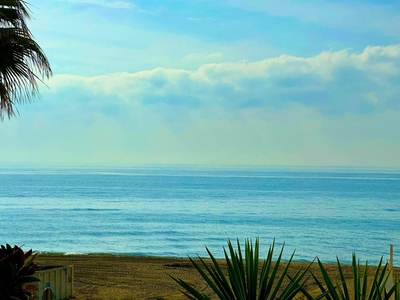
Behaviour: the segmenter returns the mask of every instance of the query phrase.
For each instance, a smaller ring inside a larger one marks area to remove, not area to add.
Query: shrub
[[[270,300],[281,299],[279,300],[293,299],[302,288],[304,283],[304,276],[308,269],[298,271],[295,275],[289,277],[288,272],[294,253],[284,267],[279,276],[278,275],[279,270],[282,269],[281,261],[284,248],[283,246],[275,263],[273,264],[274,243],[270,246],[267,257],[264,261],[259,271],[259,240],[257,239],[254,246],[250,240],[246,240],[244,253],[246,257],[243,259],[242,253],[239,241],[237,241],[237,251],[228,240],[228,249],[230,255],[224,248],[225,259],[227,266],[227,277],[218,262],[206,246],[206,250],[212,262],[209,266],[203,259],[199,257],[200,264],[189,258],[193,265],[207,284],[219,299],[230,300]],[[207,300],[211,299],[183,280],[172,277],[184,290],[181,292],[191,299]]]
[[[35,272],[35,266],[34,260],[38,254],[30,250],[24,254],[23,250],[17,246],[12,247],[8,244],[1,246],[0,251],[0,299],[5,300],[11,299],[26,300],[30,294],[30,293],[22,288],[23,284],[39,281],[37,277],[32,276]]]
[[[360,265],[356,258],[355,254],[352,255],[352,278],[349,280],[353,282],[349,285],[345,278],[342,266],[338,258],[337,261],[339,281],[334,280],[326,271],[321,261],[318,258],[318,263],[322,276],[323,280],[318,280],[316,276],[312,274],[315,281],[319,287],[322,293],[319,298],[324,297],[328,300],[387,300],[394,296],[396,300],[400,300],[397,290],[399,284],[398,280],[389,290],[384,289],[390,274],[387,272],[388,266],[387,262],[385,265],[382,264],[383,258],[381,258],[375,272],[368,281],[369,275],[368,263],[365,264],[364,272],[361,271]]]

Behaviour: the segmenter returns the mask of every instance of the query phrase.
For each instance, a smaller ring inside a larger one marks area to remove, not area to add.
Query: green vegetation
[[[30,250],[24,254],[23,250],[17,246],[12,247],[8,244],[5,246],[1,245],[0,252],[0,299],[9,300],[7,299],[23,300],[27,300],[30,293],[22,288],[23,284],[39,281],[37,277],[32,276],[35,272],[35,266],[34,260],[38,254]]]
[[[31,18],[30,12],[25,1],[21,0],[0,0],[0,119],[3,120],[5,114],[10,117],[15,115],[14,104],[28,102],[38,95],[38,87],[37,80],[41,81],[45,78],[49,78],[52,74],[50,65],[44,53],[40,47],[35,41],[25,22]],[[37,74],[41,75],[41,80]]]
[[[191,262],[219,299],[252,299],[256,300],[279,299],[293,299],[302,288],[304,282],[303,278],[308,270],[300,270],[287,281],[288,272],[294,253],[292,255],[278,277],[278,273],[280,269],[282,256],[284,248],[283,246],[275,263],[273,265],[274,242],[269,249],[267,257],[262,264],[261,271],[259,269],[259,240],[257,239],[253,248],[251,241],[247,240],[245,244],[245,259],[243,259],[239,241],[237,241],[237,252],[233,247],[230,241],[228,241],[228,246],[230,257],[224,248],[225,260],[227,265],[228,279],[225,275],[221,267],[210,251],[206,248],[212,262],[210,266],[199,256],[200,261],[206,272],[204,272],[200,265],[190,258]],[[207,295],[201,293],[184,281],[179,279],[172,278],[185,289],[183,292],[189,299],[199,299],[203,300],[210,299]]]
[[[394,285],[386,292],[385,286],[389,278],[388,264],[382,265],[382,257],[371,280],[369,274],[368,263],[366,263],[362,273],[359,262],[356,258],[355,254],[352,255],[352,285],[350,289],[343,274],[343,269],[338,258],[337,260],[337,264],[340,281],[336,282],[329,276],[320,260],[318,258],[318,264],[322,274],[323,281],[317,279],[317,278],[313,273],[313,277],[323,294],[326,294],[326,300],[374,300],[389,299],[395,293],[396,285]],[[398,294],[396,299],[399,299]]]
[[[200,263],[188,258],[209,287],[214,296],[209,296],[201,292],[188,283],[180,279],[171,277],[183,288],[182,292],[188,299],[197,300],[219,299],[230,300],[245,300],[276,299],[283,300],[296,298],[297,299],[320,300],[318,299],[335,300],[400,300],[399,290],[400,282],[398,278],[393,286],[386,290],[385,285],[389,277],[388,264],[382,265],[382,258],[372,277],[369,276],[368,263],[362,269],[354,254],[352,259],[351,288],[348,283],[349,279],[344,276],[342,265],[337,259],[338,277],[330,277],[321,261],[317,258],[318,266],[321,274],[318,276],[309,271],[311,265],[293,275],[289,272],[294,253],[290,257],[289,261],[284,264],[282,262],[283,246],[277,260],[273,262],[274,243],[270,246],[267,257],[260,266],[259,262],[259,240],[257,239],[254,246],[251,241],[246,240],[243,259],[239,240],[237,244],[237,251],[228,240],[228,251],[224,250],[226,267],[216,260],[207,247],[206,249],[211,261],[210,263],[199,257]],[[305,283],[313,278],[320,291],[313,297],[306,288]]]

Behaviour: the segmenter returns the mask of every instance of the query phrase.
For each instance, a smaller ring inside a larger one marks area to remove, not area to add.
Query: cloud
[[[90,92],[92,96],[103,95],[114,96],[120,103],[148,106],[157,109],[164,107],[187,110],[211,107],[220,107],[234,111],[252,108],[283,108],[296,103],[313,108],[325,114],[343,114],[347,112],[362,113],[370,113],[387,109],[400,109],[399,97],[400,89],[400,44],[386,47],[368,47],[361,53],[344,50],[336,52],[323,52],[315,56],[306,58],[285,55],[254,62],[211,63],[203,65],[195,71],[161,68],[133,73],[118,73],[92,77],[57,75],[49,84],[53,92],[78,88]]]
[[[128,165],[142,163],[199,164],[309,165],[370,166],[400,166],[400,108],[398,96],[400,92],[400,44],[386,47],[368,47],[360,53],[349,50],[326,52],[310,57],[279,56],[259,61],[205,64],[196,70],[158,68],[141,72],[108,74],[90,77],[66,75],[57,75],[48,82],[50,89],[42,89],[42,98],[27,106],[18,106],[22,116],[0,126],[0,138],[7,147],[0,148],[0,163],[18,162],[74,165],[95,164]]]
[[[131,9],[137,7],[133,3],[125,1],[107,0],[58,0],[60,1],[73,3],[82,4],[88,4],[100,6],[105,7],[123,9]]]

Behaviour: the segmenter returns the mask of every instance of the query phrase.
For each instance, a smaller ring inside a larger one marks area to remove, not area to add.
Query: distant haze
[[[0,164],[18,163],[52,165],[94,165],[165,164],[337,166],[379,166],[400,167],[400,5],[397,1],[311,1],[205,0],[177,1],[125,0],[61,0],[55,1],[30,0],[35,19],[30,22],[30,28],[50,60],[55,76],[40,88],[42,97],[31,104],[17,106],[21,116],[0,123]]]

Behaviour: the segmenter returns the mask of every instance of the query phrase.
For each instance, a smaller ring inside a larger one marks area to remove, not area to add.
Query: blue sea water
[[[388,259],[389,244],[394,244],[396,265],[400,262],[400,170],[387,169],[311,168],[232,167],[226,168],[144,166],[128,168],[0,168],[0,244],[15,244],[43,252],[82,253],[114,253],[134,255],[167,256],[185,257],[198,255],[206,256],[205,246],[221,258],[228,239],[243,241],[247,238],[260,238],[262,251],[266,252],[275,237],[277,247],[285,243],[285,259],[289,258],[292,252],[296,249],[295,260],[310,261],[317,256],[324,261],[333,262],[337,255],[342,262],[349,263],[353,252],[363,261],[375,263],[383,256]]]

